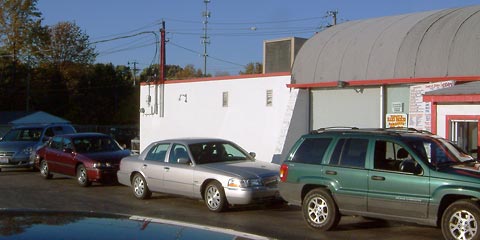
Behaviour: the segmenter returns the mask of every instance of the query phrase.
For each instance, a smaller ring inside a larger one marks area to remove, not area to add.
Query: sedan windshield
[[[88,136],[90,137],[81,137],[73,139],[73,145],[75,149],[76,152],[81,153],[104,152],[108,152],[121,150],[121,148],[115,140],[109,137],[94,137]]]
[[[42,128],[22,128],[18,129],[13,129],[6,133],[5,135],[2,139],[2,141],[38,141],[40,138],[42,132]]]
[[[474,160],[474,158],[469,155],[459,147],[443,138],[426,138],[426,139],[411,141],[409,142],[412,148],[421,156],[427,161],[431,164],[435,166],[441,166],[453,164],[462,163]]]
[[[189,145],[190,150],[196,163],[199,164],[203,164],[217,162],[235,161],[242,160],[253,160],[253,158],[241,148],[237,146],[227,142],[212,142],[208,143],[203,143],[193,144]]]

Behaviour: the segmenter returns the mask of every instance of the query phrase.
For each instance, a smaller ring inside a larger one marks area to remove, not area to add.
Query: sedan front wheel
[[[215,212],[220,212],[224,211],[227,207],[228,205],[224,191],[223,187],[222,186],[219,182],[215,181],[214,182],[210,182],[205,189],[204,196],[204,200],[209,210]]]

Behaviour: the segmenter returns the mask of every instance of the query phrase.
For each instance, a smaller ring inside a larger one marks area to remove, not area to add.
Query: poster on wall
[[[408,127],[407,120],[407,114],[386,114],[386,127],[389,128],[406,128]]]
[[[439,82],[428,84],[416,85],[410,87],[410,92],[408,122],[408,127],[413,128],[420,130],[424,130],[431,131],[431,102],[423,102],[423,96],[425,92],[451,87],[455,85],[454,79],[449,81]]]

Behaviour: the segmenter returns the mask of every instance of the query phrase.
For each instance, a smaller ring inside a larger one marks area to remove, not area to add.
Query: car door
[[[363,138],[340,138],[337,142],[328,162],[324,167],[322,176],[325,176],[333,189],[332,193],[338,206],[341,211],[366,211],[368,188],[368,171],[365,167],[369,139]]]
[[[164,176],[165,160],[168,150],[170,146],[170,143],[160,143],[151,147],[144,159],[141,166],[141,170],[145,177],[150,190],[158,192],[164,191],[164,186],[163,181]]]
[[[178,194],[193,197],[193,179],[194,167],[190,165],[191,159],[188,153],[187,147],[181,144],[173,144],[169,155],[168,162],[164,169],[164,178],[165,190],[170,193]],[[188,163],[185,163],[185,160],[188,160]]]
[[[426,218],[428,213],[429,195],[429,178],[424,174],[424,170],[411,153],[408,148],[399,143],[387,140],[379,140],[375,140],[375,150],[372,169],[369,174],[368,182],[369,186],[368,201],[368,211],[372,213],[408,217]],[[407,164],[411,166],[410,171],[406,166]]]
[[[77,160],[75,159],[75,155],[72,151],[73,148],[71,139],[63,137],[60,149],[58,149],[56,158],[57,168],[58,166],[57,172],[60,173],[67,175],[74,176],[76,175],[76,170]]]
[[[59,172],[60,166],[59,159],[62,147],[62,137],[56,136],[58,137],[53,137],[51,141],[47,147],[45,149],[45,155],[44,157],[47,161],[49,169],[52,172]]]

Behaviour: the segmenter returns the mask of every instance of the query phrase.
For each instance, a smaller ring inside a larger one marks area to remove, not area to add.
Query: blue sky
[[[207,73],[214,75],[220,72],[227,72],[234,76],[250,62],[263,62],[263,42],[292,36],[310,38],[317,31],[331,22],[331,18],[326,16],[328,11],[338,11],[338,22],[348,21],[434,10],[475,5],[480,4],[480,0],[400,0],[396,1],[380,0],[338,0],[334,1],[318,0],[302,0],[298,1],[278,0],[210,0],[208,11],[212,14],[208,20],[208,33],[210,44],[207,45]],[[42,12],[44,25],[53,25],[61,21],[69,21],[74,22],[89,35],[91,42],[101,41],[124,37],[143,32],[160,32],[161,20],[165,20],[168,42],[166,48],[166,63],[183,66],[190,64],[203,70],[204,61],[203,56],[204,47],[202,43],[203,29],[203,21],[202,12],[206,10],[204,0],[80,0],[39,0],[37,7]],[[146,33],[131,37],[98,43],[95,45],[98,53],[97,62],[121,65],[137,62],[137,68],[142,69],[153,63],[158,64],[158,52],[156,52],[156,36],[152,33]]]

